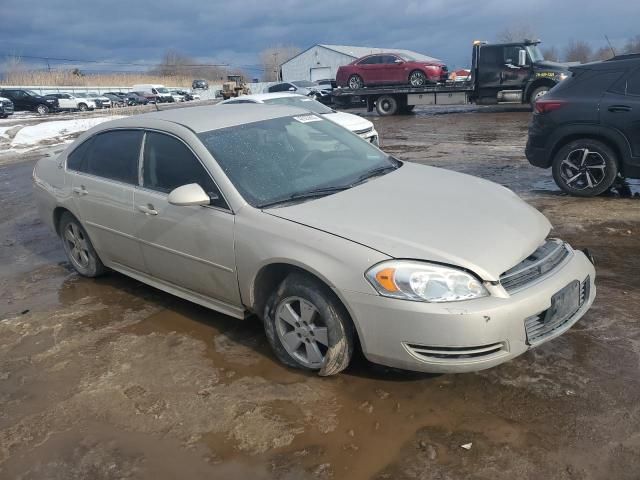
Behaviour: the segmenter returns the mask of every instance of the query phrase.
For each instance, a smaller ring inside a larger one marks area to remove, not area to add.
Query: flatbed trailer
[[[376,110],[379,115],[384,116],[394,115],[400,113],[410,113],[416,105],[462,105],[470,103],[473,97],[474,89],[472,82],[451,82],[453,83],[421,87],[399,86],[362,88],[358,89],[346,89],[338,88],[333,90],[332,94],[337,105],[344,105],[352,103],[353,99],[358,98],[366,100],[368,111]]]
[[[416,105],[461,105],[472,103],[483,105],[500,104],[533,104],[550,89],[570,74],[567,65],[545,61],[538,47],[539,41],[527,41],[499,44],[490,44],[478,41],[473,43],[471,73],[470,80],[466,82],[448,81],[440,84],[415,87],[406,84],[380,87],[372,86],[357,89],[335,88],[332,93],[335,105],[347,105],[358,99],[366,101],[368,111],[376,110],[379,115],[386,116],[411,112]]]

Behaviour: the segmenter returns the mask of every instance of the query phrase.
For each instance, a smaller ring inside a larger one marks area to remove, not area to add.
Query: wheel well
[[[531,96],[534,90],[542,86],[546,86],[550,88],[554,87],[557,83],[552,80],[548,79],[539,79],[532,83],[529,87],[527,91],[526,102],[530,102],[531,98]]]
[[[591,133],[585,134],[575,133],[563,138],[563,139],[555,144],[550,156],[552,164],[558,151],[571,142],[577,140],[584,138],[587,138],[599,141],[605,144],[615,152],[616,156],[615,160],[618,167],[618,171],[622,174],[624,173],[621,152],[616,143],[605,136]]]
[[[73,216],[76,217],[69,210],[63,207],[56,207],[53,212],[53,223],[55,230],[58,235],[60,235],[59,227],[61,218],[64,213],[68,213]]]

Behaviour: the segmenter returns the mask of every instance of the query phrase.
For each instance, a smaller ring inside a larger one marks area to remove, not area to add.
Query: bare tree
[[[613,57],[614,56],[612,51],[610,47],[608,46],[603,46],[594,51],[593,55],[591,56],[591,60],[594,61],[600,61],[607,60]]]
[[[576,41],[572,41],[566,49],[565,54],[565,61],[570,62],[577,62],[584,63],[588,62],[592,58],[593,52],[591,46],[587,42],[580,40]]]
[[[555,46],[551,46],[551,47],[544,48],[542,51],[544,58],[547,60],[558,62],[560,60],[560,56],[556,47]]]
[[[280,69],[281,65],[298,54],[301,50],[297,47],[293,46],[281,45],[267,48],[260,53],[261,64],[264,70],[263,77],[263,81],[277,81],[280,77]]]
[[[636,35],[636,36],[629,40],[625,46],[624,49],[623,53],[640,53],[640,35]]]
[[[526,24],[516,24],[505,28],[505,29],[498,33],[497,38],[498,41],[503,43],[518,42],[525,40],[532,40],[536,38],[536,33],[530,25]]]

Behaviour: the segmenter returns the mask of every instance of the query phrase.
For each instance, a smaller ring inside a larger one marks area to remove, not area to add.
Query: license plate
[[[568,285],[552,296],[551,303],[551,307],[547,310],[544,321],[545,324],[550,323],[561,323],[565,321],[575,313],[579,309],[580,291],[580,282],[576,280]]]

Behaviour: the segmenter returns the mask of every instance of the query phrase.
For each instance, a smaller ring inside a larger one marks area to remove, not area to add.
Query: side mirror
[[[527,54],[526,50],[522,49],[520,49],[518,53],[518,65],[522,67],[526,66],[527,64]]]
[[[394,63],[397,64],[403,64],[404,62],[404,61],[400,59],[398,59],[394,60]]]
[[[168,202],[173,205],[180,206],[205,206],[210,204],[212,200],[217,198],[211,198],[203,189],[200,185],[196,183],[188,184],[176,188],[169,193]]]

